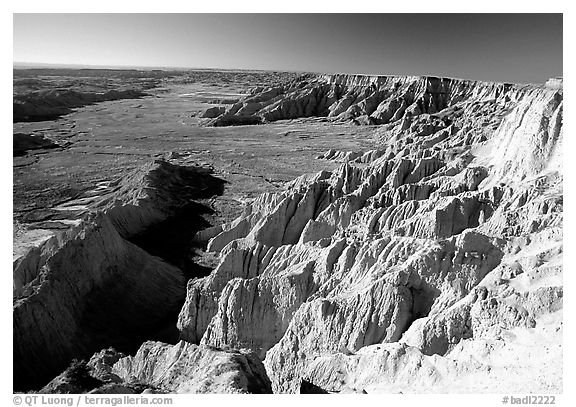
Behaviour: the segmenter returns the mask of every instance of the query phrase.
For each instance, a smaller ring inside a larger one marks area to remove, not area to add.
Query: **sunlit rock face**
[[[104,394],[125,393],[129,394],[148,393],[223,393],[241,394],[254,393],[271,393],[271,385],[262,362],[249,350],[224,350],[180,341],[174,345],[146,340],[133,356],[128,356],[111,348],[95,353],[88,362],[82,361],[75,361],[62,373],[41,389],[41,393],[81,393]]]
[[[563,96],[561,81],[555,80],[544,86],[501,84],[443,78],[348,75],[308,75],[280,86],[255,88],[250,95],[225,110],[209,111],[205,116],[214,126],[268,123],[279,120],[321,120],[372,125],[380,147],[369,151],[341,151],[336,145],[317,159],[338,162],[335,170],[303,175],[285,184],[283,190],[254,197],[235,221],[202,229],[194,236],[218,261],[209,275],[193,275],[149,252],[168,238],[146,239],[146,251],[135,237],[189,207],[190,201],[222,193],[222,183],[203,168],[183,168],[159,161],[132,174],[101,199],[66,236],[52,237],[14,263],[14,309],[15,381],[45,386],[48,391],[282,393],[313,392],[489,392],[562,392]],[[91,359],[85,364],[75,363],[64,371],[73,358]],[[172,329],[176,338],[159,335]]]
[[[434,114],[469,99],[483,100],[514,97],[510,90],[521,88],[516,85],[434,77],[402,76],[380,76],[337,74],[330,75],[307,75],[275,87],[253,89],[251,94],[217,115],[211,110],[206,112],[205,117],[215,118],[207,124],[217,126],[253,124],[306,117],[324,117],[329,120],[342,121],[353,121],[358,124],[385,124],[397,121],[406,116],[410,117],[422,114]],[[556,80],[550,83],[550,87],[561,87]]]
[[[314,116],[377,125],[382,147],[361,153],[331,150],[318,158],[342,161],[338,170],[295,179],[281,193],[261,195],[249,205],[241,217],[207,237],[209,249],[220,253],[220,264],[209,277],[188,281],[186,301],[177,322],[183,340],[220,347],[251,348],[263,358],[275,392],[298,392],[303,383],[329,391],[487,391],[525,388],[508,372],[522,372],[538,391],[556,391],[561,388],[562,270],[562,129],[563,95],[561,82],[555,80],[543,87],[424,77],[383,77],[356,75],[309,76],[276,88],[260,89],[214,120],[253,117],[263,122]],[[544,357],[522,359],[521,355],[533,355],[541,347]],[[481,356],[469,357],[481,348]]]
[[[250,352],[242,351],[225,351],[200,345],[200,346],[181,341],[177,344],[172,346],[158,342],[145,342],[134,356],[120,359],[112,366],[112,372],[129,385],[133,383],[139,383],[162,392],[179,393],[234,393],[238,394],[255,393],[271,393],[271,386],[262,362]]]

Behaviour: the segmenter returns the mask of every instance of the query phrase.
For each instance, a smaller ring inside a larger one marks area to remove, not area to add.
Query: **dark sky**
[[[519,82],[543,82],[549,77],[562,75],[562,43],[563,23],[561,14],[14,14],[14,61],[63,64],[265,69],[325,72],[413,75],[425,74],[484,80]]]

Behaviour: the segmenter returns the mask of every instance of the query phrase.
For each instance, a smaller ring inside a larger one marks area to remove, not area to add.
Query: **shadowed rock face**
[[[115,346],[121,349],[131,349],[142,337],[156,331],[170,313],[177,309],[184,294],[184,278],[180,270],[148,254],[136,246],[122,239],[105,215],[100,215],[86,221],[39,268],[37,276],[25,286],[14,300],[14,377],[16,389],[25,389],[39,384],[65,367],[73,357],[86,357],[106,344]]]
[[[68,365],[72,358],[85,358],[105,346],[113,346],[125,352],[134,352],[145,339],[176,340],[174,321],[185,295],[185,278],[182,270],[160,258],[152,255],[127,239],[136,241],[153,225],[164,222],[190,209],[191,200],[211,196],[222,191],[222,181],[211,176],[209,170],[198,167],[182,168],[163,161],[158,161],[138,171],[88,209],[82,222],[63,234],[49,239],[40,247],[15,263],[14,314],[14,381],[16,390],[24,390],[40,386]],[[191,219],[201,218],[197,212]],[[174,258],[167,258],[170,262],[177,263]]]
[[[220,257],[214,271],[185,281],[182,270],[141,249],[147,247],[175,265],[180,259],[161,249],[161,241],[150,240],[151,224],[168,231],[176,226],[168,222],[195,197],[218,193],[220,185],[200,169],[186,170],[159,163],[128,178],[95,206],[103,212],[85,220],[75,234],[45,244],[45,250],[16,265],[15,336],[17,378],[37,379],[31,365],[48,375],[52,368],[46,354],[59,362],[60,373],[72,357],[86,357],[113,342],[89,343],[100,331],[110,338],[107,326],[136,329],[137,314],[160,320],[173,304],[180,309],[176,325],[180,343],[145,342],[134,356],[123,357],[94,355],[88,375],[103,382],[100,391],[140,391],[136,384],[163,392],[418,392],[525,391],[527,384],[537,392],[561,392],[562,282],[562,183],[563,93],[560,88],[496,84],[438,78],[378,77],[355,75],[307,76],[282,86],[255,89],[253,94],[214,119],[214,125],[318,116],[373,125],[381,147],[370,151],[329,151],[319,158],[343,162],[333,171],[298,177],[279,192],[262,194],[247,205],[242,215],[232,222],[197,232],[194,241]],[[114,303],[116,307],[111,325],[103,324]],[[65,374],[52,387],[69,385]],[[102,294],[112,291],[114,299]]]
[[[305,78],[277,88],[260,89],[215,120],[229,120],[233,117],[259,117],[266,121],[314,116],[346,120],[370,117],[370,123],[379,123],[380,149],[361,153],[331,150],[318,158],[344,161],[337,170],[300,178],[287,185],[283,192],[263,195],[253,201],[240,218],[204,236],[209,249],[220,253],[221,261],[210,276],[188,282],[187,297],[178,321],[182,339],[199,344],[252,348],[263,358],[275,392],[299,392],[303,382],[331,392],[373,389],[414,391],[419,376],[425,388],[437,382],[440,389],[456,380],[455,388],[466,392],[465,377],[481,376],[480,387],[510,382],[507,371],[530,370],[539,389],[553,388],[529,362],[515,361],[489,375],[495,356],[480,357],[478,363],[466,359],[475,347],[496,340],[494,356],[507,349],[520,355],[526,348],[501,338],[510,330],[545,329],[561,320],[562,184],[561,154],[563,97],[561,89],[432,78],[384,77],[334,75]],[[550,377],[558,377],[553,364],[548,366]]]
[[[50,149],[59,147],[59,145],[48,139],[41,136],[32,135],[20,133],[14,133],[13,136],[13,156],[21,156],[26,154],[28,150],[46,149]]]
[[[197,232],[210,226],[206,216],[212,215],[214,211],[205,203],[200,201],[223,193],[225,181],[211,175],[211,169],[196,166],[190,167],[175,165],[165,161],[160,161],[140,169],[121,183],[113,201],[106,199],[96,205],[106,209],[116,228],[127,239],[152,255],[160,257],[167,262],[179,268],[188,278],[206,275],[210,270],[195,263],[192,252],[203,247],[194,239]]]
[[[106,195],[94,205],[96,209],[105,211],[110,217],[116,229],[125,237],[129,238],[137,236],[149,227],[181,214],[193,200],[205,199],[223,193],[225,181],[211,175],[211,168],[196,166],[179,166],[163,160],[157,160],[138,169],[131,175],[122,180],[112,194]],[[198,207],[193,210],[198,211]]]

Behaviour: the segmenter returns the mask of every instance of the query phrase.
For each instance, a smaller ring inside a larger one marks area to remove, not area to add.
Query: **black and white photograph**
[[[195,405],[193,394],[330,394],[397,396],[395,405],[411,395],[447,395],[493,394],[487,406],[514,404],[571,404],[561,394],[572,384],[564,379],[564,318],[563,234],[564,14],[560,12],[404,12],[372,12],[359,6],[355,13],[266,12],[129,12],[118,13],[12,12],[12,309],[6,312],[11,321],[11,393],[5,405],[66,405],[117,404]]]

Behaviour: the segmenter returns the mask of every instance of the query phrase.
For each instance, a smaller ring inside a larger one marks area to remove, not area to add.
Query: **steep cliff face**
[[[254,124],[279,120],[313,116],[324,117],[330,120],[347,121],[351,120],[358,124],[384,124],[424,113],[433,114],[466,100],[472,99],[481,100],[513,97],[510,91],[521,92],[525,87],[511,84],[493,83],[434,77],[349,75],[344,73],[332,75],[308,75],[280,86],[253,90],[252,94],[218,115],[209,124],[215,126]],[[213,116],[211,111],[207,117]]]
[[[481,391],[481,386],[522,390],[509,374],[516,371],[530,372],[535,391],[558,390],[560,385],[544,377],[561,377],[554,363],[545,363],[542,373],[530,360],[503,358],[497,369],[494,361],[508,352],[531,354],[548,340],[557,344],[562,323],[562,88],[497,84],[437,78],[375,77],[356,75],[327,75],[257,92],[215,119],[250,116],[267,121],[313,116],[380,124],[381,149],[362,153],[330,151],[319,158],[345,161],[335,172],[296,179],[280,193],[263,195],[254,201],[237,220],[201,237],[209,239],[208,248],[221,254],[221,262],[210,276],[189,281],[178,323],[182,339],[207,345],[252,348],[263,358],[275,392],[297,392],[303,382],[331,391],[351,391],[368,387],[373,391],[422,391],[447,388],[449,380],[457,391]],[[468,356],[481,347],[486,356],[472,362]],[[547,353],[551,361],[561,359],[561,347]],[[470,385],[476,376],[479,385]]]

